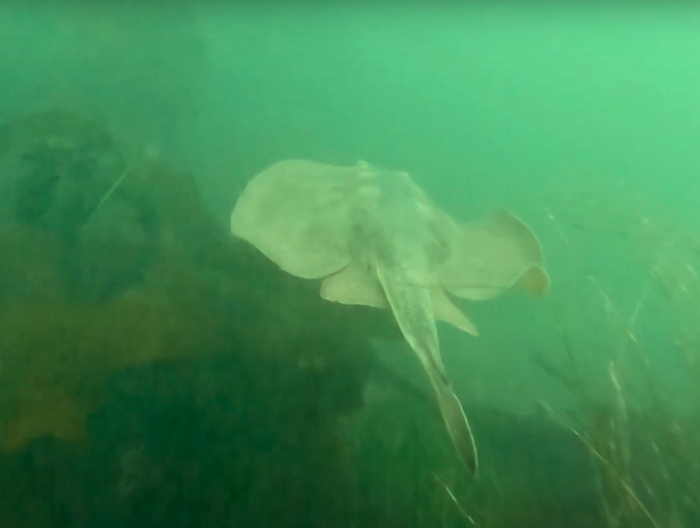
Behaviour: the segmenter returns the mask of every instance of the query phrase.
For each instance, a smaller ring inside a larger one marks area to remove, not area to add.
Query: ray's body
[[[422,217],[430,205],[422,192],[414,186],[406,174],[392,171],[373,171],[366,174],[367,183],[359,190],[365,196],[354,227],[350,250],[354,261],[370,274],[375,274],[404,337],[421,362],[435,391],[442,415],[453,443],[462,462],[470,472],[476,473],[478,460],[475,445],[468,421],[444,371],[439,348],[439,343],[430,288],[416,285],[420,277],[429,277],[432,263],[425,257],[432,252],[425,245],[439,245]]]
[[[477,335],[476,327],[451,301],[445,291],[470,300],[486,300],[497,296],[517,285],[538,295],[549,288],[549,279],[543,267],[541,250],[537,239],[523,223],[508,213],[500,212],[482,221],[459,224],[434,204],[406,172],[381,169],[360,161],[354,166],[336,166],[305,160],[287,160],[273,164],[252,179],[237,202],[231,217],[231,234],[251,243],[287,273],[306,279],[323,279],[320,295],[330,301],[348,304],[358,304],[391,310],[406,341],[417,355],[433,386],[447,430],[462,462],[474,474],[477,469],[477,454],[469,424],[446,376],[440,355],[436,319],[443,320],[472,335]]]

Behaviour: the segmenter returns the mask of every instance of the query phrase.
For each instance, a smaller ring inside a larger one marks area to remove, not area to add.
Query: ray
[[[231,216],[231,234],[249,242],[287,273],[306,279],[321,279],[320,294],[326,300],[339,303],[365,305],[391,311],[407,343],[417,356],[433,387],[448,434],[463,465],[474,475],[478,469],[477,450],[468,420],[445,372],[440,353],[436,320],[442,320],[471,335],[478,335],[478,327],[450,300],[450,295],[473,301],[491,299],[517,287],[538,296],[549,290],[549,277],[544,267],[541,247],[536,237],[525,224],[507,211],[499,211],[479,220],[460,223],[438,207],[405,171],[388,170],[360,161],[350,166],[338,166],[307,160],[284,160],[270,166],[252,178],[237,201]]]

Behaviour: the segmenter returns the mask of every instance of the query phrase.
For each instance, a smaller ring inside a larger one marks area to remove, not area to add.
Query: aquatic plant
[[[652,221],[639,205],[631,208],[625,223],[618,202],[613,225],[604,224],[604,215],[596,214],[596,224],[590,230],[584,220],[547,211],[570,259],[577,263],[575,277],[556,287],[552,319],[562,347],[555,353],[533,357],[534,364],[555,383],[568,390],[578,407],[568,412],[541,401],[542,414],[524,419],[487,409],[470,407],[484,450],[484,473],[478,482],[466,481],[453,471],[454,464],[442,436],[435,430],[436,410],[413,392],[400,391],[388,401],[368,403],[347,429],[350,460],[356,469],[354,502],[376,505],[390,520],[404,526],[559,527],[608,528],[691,528],[700,523],[700,455],[693,446],[700,445],[700,430],[697,421],[700,302],[700,285],[696,271],[698,242],[669,221]],[[639,284],[637,291],[612,292],[586,250],[585,234],[600,237],[614,237],[616,246],[626,245],[629,282]],[[676,374],[671,388],[660,374],[659,353],[677,351]],[[662,323],[663,342],[648,336],[647,326]],[[591,358],[598,362],[598,368],[591,368]],[[598,339],[589,339],[593,328]]]
[[[686,337],[689,328],[698,328],[698,283],[693,262],[697,257],[695,239],[668,221],[654,221],[637,206],[624,224],[606,228],[597,223],[590,227],[583,221],[561,220],[553,215],[549,216],[557,223],[562,240],[577,255],[589,281],[589,293],[596,297],[608,319],[609,344],[607,360],[608,392],[604,401],[590,392],[581,375],[581,363],[566,331],[562,329],[562,341],[570,366],[570,375],[559,372],[558,379],[576,380],[568,386],[579,398],[585,418],[582,427],[568,426],[589,450],[596,471],[602,506],[609,527],[666,526],[695,526],[700,515],[698,471],[700,460],[697,450],[687,448],[700,440],[693,418],[699,411],[695,405],[684,406],[683,401],[698,401],[691,396],[697,389],[697,374],[693,372],[697,359],[697,350]],[[637,265],[647,272],[641,274],[639,293],[627,318],[623,316],[617,304],[591,271],[584,252],[577,248],[565,230],[566,226],[622,238]],[[674,343],[681,352],[681,361],[668,360],[676,369],[676,376],[688,376],[685,380],[678,378],[675,388],[679,389],[680,403],[663,394],[662,384],[657,375],[659,353],[672,350]],[[660,313],[664,314],[669,342],[645,342],[637,336],[640,321],[661,323]],[[649,346],[657,348],[655,361],[649,355]],[[557,368],[548,368],[550,374]]]

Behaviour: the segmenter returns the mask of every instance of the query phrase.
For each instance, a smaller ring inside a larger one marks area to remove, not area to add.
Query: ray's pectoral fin
[[[517,282],[517,286],[526,292],[539,297],[545,294],[550,289],[550,281],[549,276],[541,265],[534,265],[524,273]]]
[[[347,243],[352,224],[352,216],[357,196],[356,188],[359,168],[353,167],[340,167],[304,160],[285,160],[272,165],[255,176],[248,184],[239,198],[231,215],[231,232],[235,237],[246,240],[287,273],[301,278],[318,279],[337,272],[349,264],[351,259],[348,250]]]
[[[375,273],[357,263],[352,263],[339,272],[324,279],[321,286],[320,296],[327,300],[343,304],[362,305],[378,308],[388,308],[389,304]]]
[[[494,298],[517,286],[531,294],[541,295],[547,292],[550,286],[550,279],[544,267],[542,250],[538,240],[532,231],[520,220],[506,211],[497,211],[483,220],[460,225],[453,232],[451,239],[451,256],[440,267],[441,285],[451,293],[459,297],[474,300],[484,300]]]

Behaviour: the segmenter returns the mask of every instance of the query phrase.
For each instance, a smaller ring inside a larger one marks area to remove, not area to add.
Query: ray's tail
[[[449,384],[437,370],[424,364],[425,369],[434,388],[439,406],[447,431],[461,461],[467,470],[473,475],[478,475],[478,457],[476,445],[469,422],[463,410],[461,403]]]
[[[377,267],[377,274],[393,313],[404,337],[419,359],[429,378],[435,392],[441,413],[449,435],[462,463],[471,474],[476,475],[478,468],[477,450],[470,426],[462,407],[445,374],[440,356],[437,332],[434,319],[430,289],[413,286],[390,273],[382,267]]]

